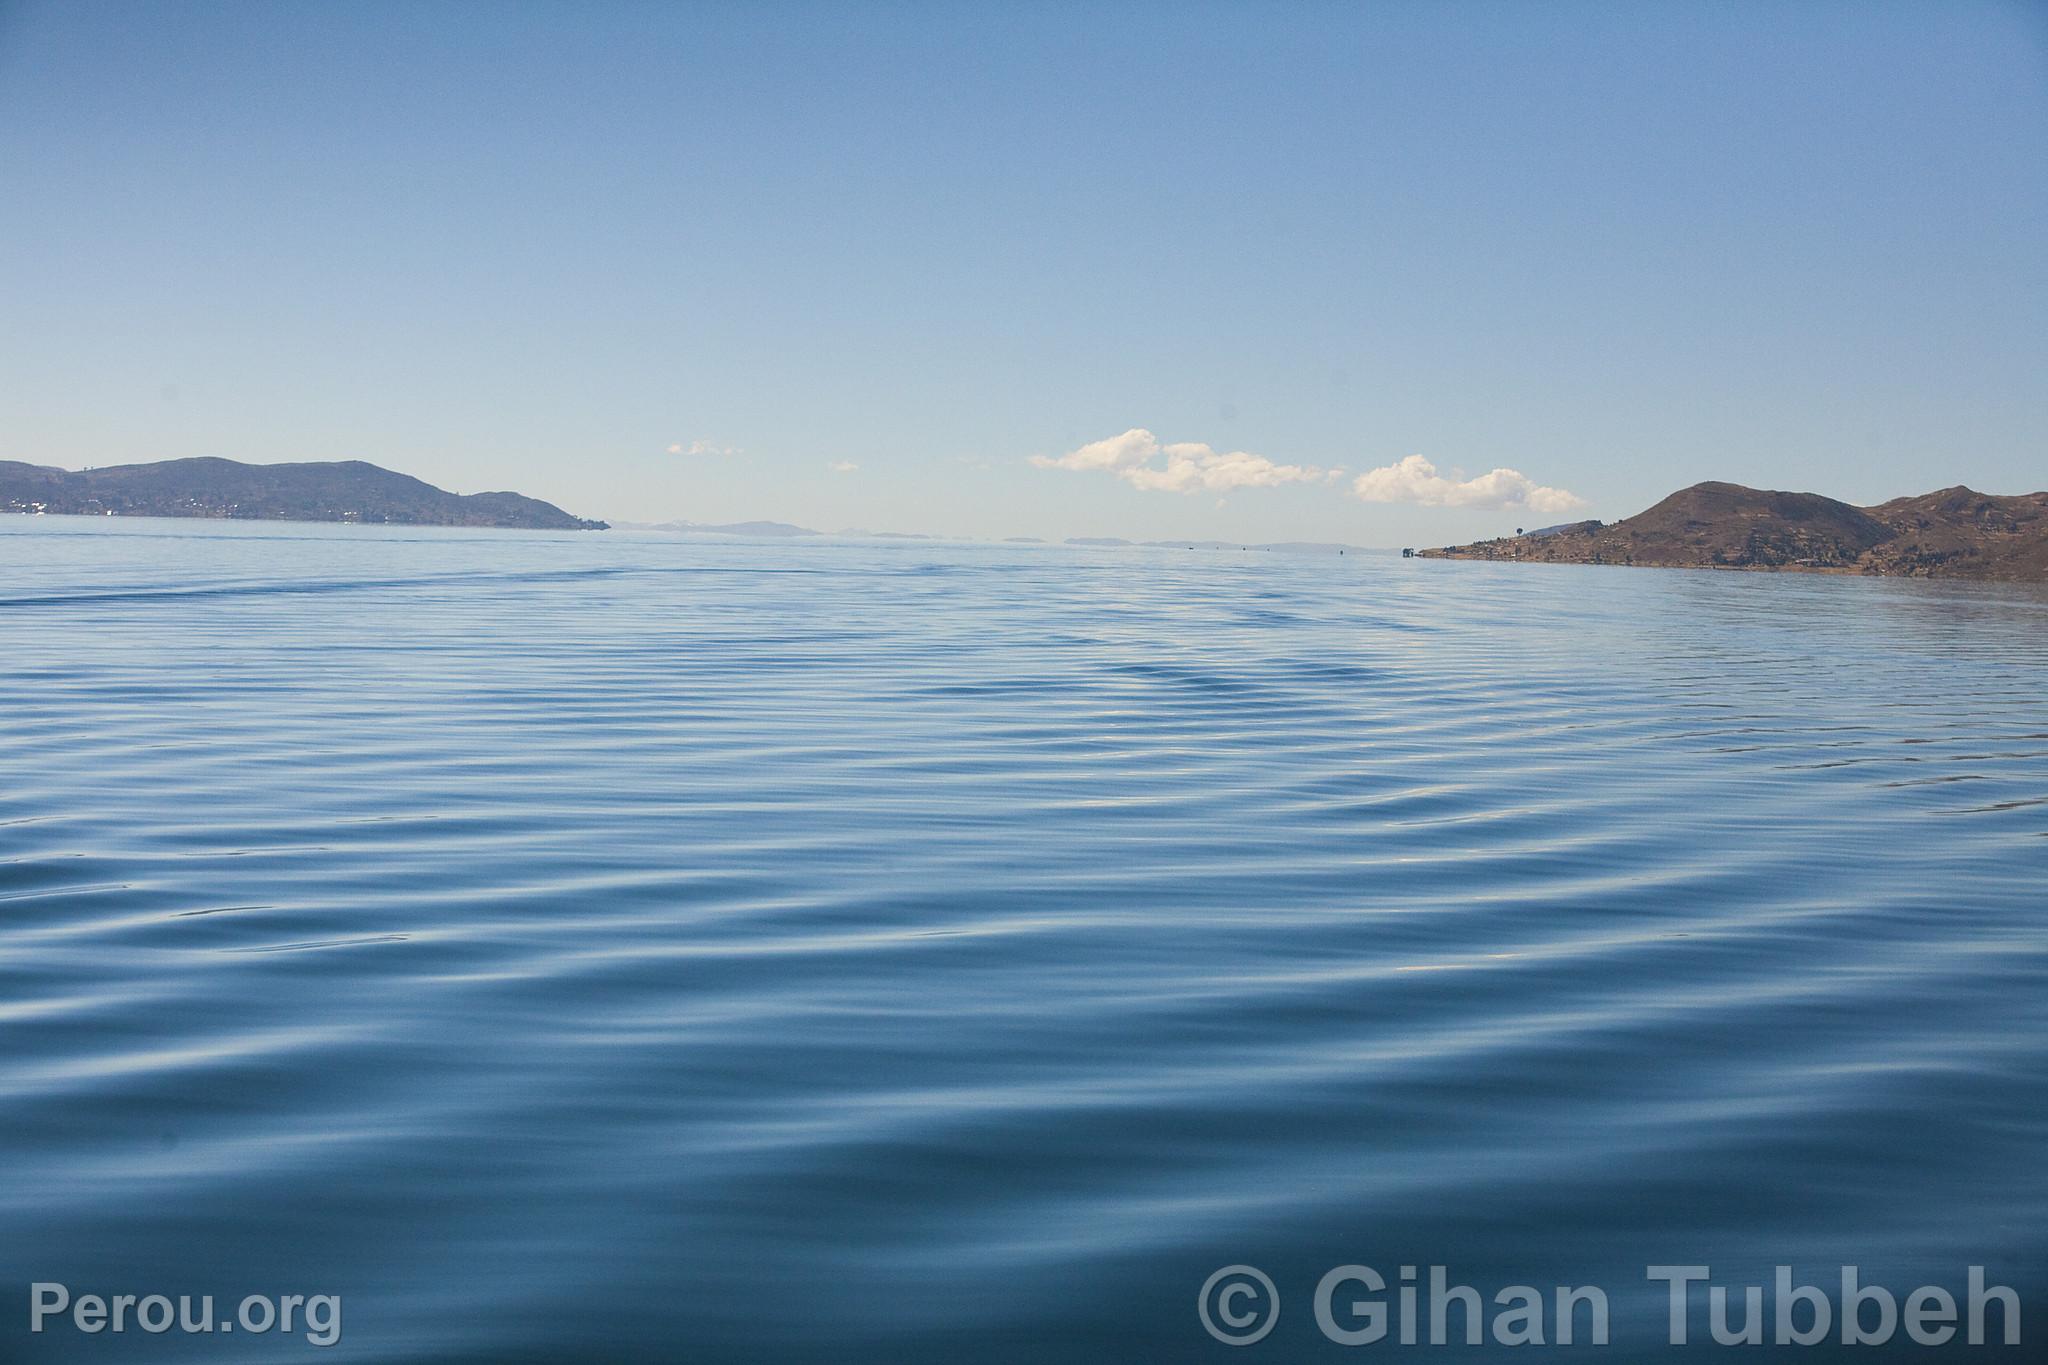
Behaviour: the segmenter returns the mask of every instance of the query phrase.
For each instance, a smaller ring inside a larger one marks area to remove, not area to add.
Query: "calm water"
[[[1665,1310],[1645,1264],[1710,1262],[1720,1283],[1765,1282],[1778,1261],[1907,1289],[1985,1264],[2048,1325],[2048,593],[1895,582],[1177,551],[835,543],[0,518],[0,1359],[1281,1361],[1360,1358],[1321,1343],[1309,1298],[1331,1265],[1443,1264],[1475,1286],[1601,1284],[1615,1301],[1614,1361],[1654,1355]],[[101,1292],[342,1294],[343,1343],[322,1353],[296,1338],[25,1335],[30,1280]],[[1214,1345],[1193,1311],[1202,1279],[1231,1261],[1263,1267],[1285,1305],[1275,1335],[1245,1352]]]

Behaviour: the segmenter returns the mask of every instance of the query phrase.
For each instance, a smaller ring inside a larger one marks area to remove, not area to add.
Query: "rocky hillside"
[[[506,491],[459,495],[363,461],[253,465],[217,458],[192,458],[145,464],[105,467],[80,472],[0,460],[0,511],[64,514],[190,517],[545,529],[606,529],[605,523],[577,518],[549,503]]]
[[[1582,523],[1552,531],[1417,552],[1422,557],[1689,567],[1802,570],[2006,580],[2048,580],[2048,493],[1995,497],[1960,486],[1863,509],[1815,494],[1758,490],[1728,483],[1706,482],[1679,491],[1636,516],[1608,525]]]

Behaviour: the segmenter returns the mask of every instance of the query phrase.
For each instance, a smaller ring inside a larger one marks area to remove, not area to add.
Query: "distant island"
[[[686,534],[722,535],[756,538],[818,538],[827,537],[898,540],[936,540],[942,538],[928,534],[876,531],[855,527],[829,533],[794,524],[767,520],[757,520],[728,523],[701,523],[684,520],[658,523],[628,523],[630,529]]]
[[[683,534],[704,534],[755,537],[818,537],[824,533],[809,528],[775,521],[756,520],[742,522],[714,524],[679,521],[656,523],[634,523],[634,528]]]
[[[1635,516],[1606,526],[1596,521],[1565,524],[1493,540],[1412,552],[1419,557],[1534,562],[1822,572],[2010,581],[2048,580],[2048,492],[2008,496],[1988,495],[1960,486],[1862,508],[1814,494],[1759,490],[1724,482],[1704,482],[1682,490]]]
[[[18,513],[142,516],[569,530],[605,530],[606,522],[577,518],[550,503],[507,491],[460,495],[363,461],[320,462],[253,465],[220,458],[203,457],[75,471],[0,460],[0,510]]]
[[[1226,550],[1301,553],[1342,554],[1362,547],[1339,542],[1288,542],[1244,543],[1235,541],[1171,539],[1138,542],[1116,537],[1069,537],[1064,543],[1069,546],[1089,548],[1171,548],[1193,550]]]
[[[1199,540],[1167,540],[1142,542],[1144,546],[1150,548],[1182,548],[1198,550],[1229,550],[1275,552],[1302,554],[1342,554],[1362,547],[1340,542],[1306,542],[1294,541],[1245,544],[1233,541]]]

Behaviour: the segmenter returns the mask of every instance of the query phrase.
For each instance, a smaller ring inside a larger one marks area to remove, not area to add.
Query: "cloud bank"
[[[1042,468],[1108,472],[1141,490],[1185,493],[1212,492],[1321,480],[1326,472],[1312,467],[1279,464],[1265,457],[1241,451],[1219,452],[1203,443],[1162,444],[1151,431],[1135,427],[1119,435],[1091,443],[1059,457],[1033,456],[1030,462]]]
[[[1395,464],[1372,469],[1356,477],[1352,485],[1353,494],[1364,501],[1379,503],[1408,503],[1430,507],[1496,509],[1523,507],[1542,513],[1564,513],[1586,505],[1583,499],[1565,489],[1539,485],[1519,471],[1503,467],[1470,479],[1445,478],[1427,458],[1418,454],[1409,456]]]
[[[726,457],[737,456],[743,453],[739,447],[722,446],[700,438],[684,443],[675,443],[667,446],[667,453],[671,455],[701,457]]]
[[[1220,452],[1205,443],[1161,443],[1150,430],[1135,427],[1117,436],[1089,443],[1059,457],[1031,456],[1031,463],[1041,468],[1108,473],[1143,491],[1224,493],[1236,489],[1338,480],[1342,469],[1277,463],[1265,457],[1241,451]],[[1503,467],[1470,479],[1444,475],[1424,456],[1412,455],[1399,462],[1367,471],[1351,481],[1351,493],[1364,502],[1472,509],[1526,508],[1541,513],[1563,513],[1585,506],[1584,500],[1564,489],[1538,484],[1521,472]]]

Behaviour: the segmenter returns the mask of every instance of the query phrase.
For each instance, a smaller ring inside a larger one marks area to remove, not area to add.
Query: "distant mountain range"
[[[1063,542],[1069,546],[1099,548],[1173,548],[1205,550],[1276,551],[1291,553],[1342,553],[1363,548],[1345,543],[1327,542],[1285,542],[1251,543],[1211,540],[1155,540],[1138,542],[1116,537],[1072,537]]]
[[[712,524],[682,520],[659,523],[630,523],[630,529],[652,530],[683,534],[709,534],[772,538],[819,537],[829,534],[814,529],[788,523],[761,520]],[[929,534],[874,531],[863,528],[847,528],[831,534],[839,537],[904,540],[932,540],[940,538]]]
[[[625,523],[628,529],[661,531],[686,534],[713,534],[758,537],[816,537],[828,534],[848,538],[927,541],[945,539],[935,535],[847,528],[831,534],[792,524],[770,521],[752,521],[716,524],[674,521],[662,523]],[[1248,544],[1234,541],[1196,540],[1159,540],[1139,542],[1116,537],[1072,537],[1063,542],[1068,546],[1092,548],[1173,548],[1211,550],[1251,550],[1302,553],[1340,553],[1361,548],[1341,543],[1295,542]],[[1042,538],[1026,536],[1004,537],[1004,544],[1047,544]]]
[[[11,461],[0,461],[0,512],[177,517],[541,529],[604,530],[607,523],[574,517],[552,504],[507,491],[457,495],[417,479],[361,461],[253,465],[211,457],[96,468],[78,472]]]
[[[1421,557],[1568,563],[1841,572],[1877,575],[2032,581],[2048,579],[2048,492],[2009,496],[1988,495],[1960,486],[1862,508],[1814,494],[1759,490],[1729,483],[1706,482],[1681,490],[1638,515],[1609,525],[1581,522],[1488,541],[1415,552]]]
[[[687,534],[716,534],[755,537],[815,537],[824,534],[816,530],[787,523],[760,520],[722,524],[706,524],[687,521],[675,521],[660,523],[632,523],[633,528]]]

